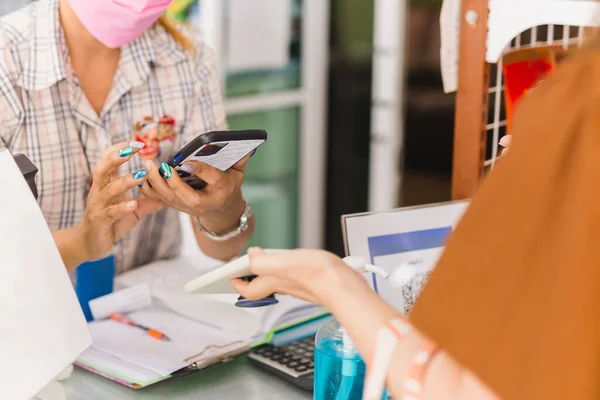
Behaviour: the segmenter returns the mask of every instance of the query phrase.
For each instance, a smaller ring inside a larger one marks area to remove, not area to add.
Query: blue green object
[[[133,154],[134,148],[131,146],[129,146],[124,148],[119,151],[119,156],[122,157],[122,158],[127,157]]]
[[[363,392],[366,370],[366,365],[344,329],[336,320],[332,320],[320,327],[315,340],[315,354],[314,389],[313,400],[361,400]],[[387,392],[383,392],[381,400],[387,399]]]
[[[79,266],[76,271],[76,281],[75,290],[82,310],[88,322],[93,320],[89,305],[89,301],[93,300],[113,292],[113,285],[115,273],[115,259],[114,254],[101,259],[84,263]]]
[[[161,176],[165,179],[170,179],[172,176],[173,175],[171,167],[166,163],[164,161],[160,166],[160,172]]]
[[[147,171],[144,169],[138,171],[133,174],[133,178],[136,180],[146,177]]]

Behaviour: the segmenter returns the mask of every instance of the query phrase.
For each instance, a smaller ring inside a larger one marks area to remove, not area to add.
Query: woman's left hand
[[[246,298],[252,300],[258,300],[275,293],[288,295],[322,305],[329,308],[334,298],[339,295],[340,291],[349,289],[353,291],[355,287],[368,288],[368,285],[361,275],[348,266],[338,257],[328,252],[319,250],[293,250],[269,254],[265,254],[261,249],[253,248],[248,250],[251,270],[257,277],[250,282],[239,279],[231,280],[232,287]]]
[[[248,156],[227,171],[223,172],[209,165],[197,162],[189,162],[185,164],[190,174],[195,175],[206,182],[207,186],[201,191],[194,190],[180,178],[176,171],[165,163],[158,166],[151,161],[146,161],[144,165],[147,171],[147,182],[142,186],[141,191],[146,197],[160,201],[173,208],[193,216],[199,217],[203,227],[216,234],[228,233],[237,223],[244,210],[245,204],[241,191],[241,186],[243,182],[245,166],[248,160]],[[167,170],[162,172],[162,177],[160,169]]]

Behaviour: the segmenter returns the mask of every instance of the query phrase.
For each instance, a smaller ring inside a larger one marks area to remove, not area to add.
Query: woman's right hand
[[[348,291],[354,295],[363,291],[367,292],[371,291],[365,279],[358,273],[347,265],[338,257],[328,252],[320,250],[293,250],[269,254],[258,248],[249,248],[248,253],[251,271],[258,276],[250,282],[238,278],[231,281],[232,287],[248,300],[258,300],[275,293],[289,295],[304,300],[323,305],[331,310],[335,308],[335,302]]]
[[[144,216],[158,211],[164,208],[164,204],[158,201],[146,198],[132,200],[127,196],[127,192],[136,186],[142,184],[146,179],[146,171],[142,169],[128,176],[120,177],[118,173],[119,167],[127,162],[143,147],[143,143],[134,142],[130,143],[124,142],[110,147],[103,152],[94,172],[92,185],[88,197],[86,209],[82,220],[77,229],[79,236],[82,257],[86,261],[102,258],[108,254],[114,243],[125,236]]]

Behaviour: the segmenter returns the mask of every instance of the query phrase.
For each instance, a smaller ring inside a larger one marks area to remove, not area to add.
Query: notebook
[[[286,336],[290,335],[290,327],[305,325],[317,330],[319,326],[309,323],[329,315],[322,307],[286,296],[278,296],[279,304],[268,307],[249,309],[238,308],[234,304],[237,299],[236,295],[195,295],[184,292],[184,283],[207,271],[195,265],[194,256],[186,256],[174,260],[158,262],[122,275],[116,278],[116,287],[129,288],[143,284],[148,285],[153,299],[152,305],[128,314],[129,318],[140,324],[160,330],[171,338],[171,343],[148,337],[144,331],[110,320],[93,321],[89,325],[94,341],[91,348],[80,356],[75,365],[137,390],[164,380],[187,374],[230,359],[248,351],[253,347],[271,342],[278,332],[285,332]]]

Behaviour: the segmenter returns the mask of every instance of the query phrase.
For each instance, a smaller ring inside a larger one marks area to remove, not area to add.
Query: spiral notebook
[[[319,306],[285,296],[279,297],[280,304],[273,306],[255,309],[243,309],[234,306],[237,296],[223,295],[191,295],[183,290],[185,282],[206,272],[196,266],[194,258],[188,256],[169,261],[162,261],[117,277],[116,285],[122,287],[149,286],[153,300],[150,306],[129,313],[128,317],[139,324],[159,330],[171,338],[170,343],[149,337],[143,330],[107,319],[92,322],[88,325],[94,339],[93,345],[77,359],[77,366],[134,389],[141,389],[171,378],[182,376],[231,359],[236,356],[247,352],[253,347],[273,341],[278,332],[285,331],[285,337],[290,336],[291,327],[309,327],[315,331],[319,327],[314,321],[329,315]],[[306,333],[303,328],[298,332]]]

